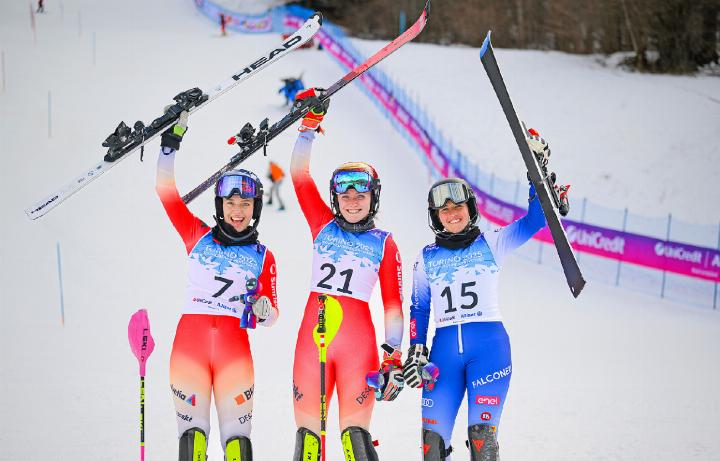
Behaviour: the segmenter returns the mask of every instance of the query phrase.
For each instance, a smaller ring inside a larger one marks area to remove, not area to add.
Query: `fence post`
[[[48,138],[52,137],[51,136],[51,112],[52,114],[51,107],[51,92],[49,89],[48,94],[48,102],[47,106],[48,118]]]
[[[489,194],[493,197],[494,189],[495,176],[494,171],[491,175],[489,189]]]
[[[619,282],[620,278],[622,261],[622,257],[618,258],[616,277],[616,286],[619,286]],[[628,214],[628,208],[626,207],[624,211],[623,225],[622,228],[623,233],[627,232],[626,231],[626,229]]]
[[[400,10],[399,21],[399,33],[401,34],[405,31],[406,25],[406,14],[404,10]]]
[[[61,263],[61,253],[59,240],[56,244],[57,264],[58,270],[59,284],[60,298],[61,318],[61,322],[64,327],[64,300],[63,285]]]
[[[667,263],[667,258],[663,255],[663,273],[661,289],[661,298],[665,298],[664,297],[666,282],[666,272],[667,272],[665,267]],[[671,212],[668,216],[667,228],[666,237],[666,244],[670,239],[671,226],[672,220],[672,215]]]
[[[714,290],[713,309],[717,309],[718,295],[718,284],[716,281],[714,288]],[[718,226],[718,242],[717,247],[719,251],[720,249],[720,223]]]

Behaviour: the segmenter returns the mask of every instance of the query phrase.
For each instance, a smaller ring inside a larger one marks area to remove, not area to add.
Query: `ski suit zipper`
[[[458,327],[458,332],[457,336],[458,340],[458,347],[459,353],[463,353],[462,331],[462,325],[460,324],[456,327]]]

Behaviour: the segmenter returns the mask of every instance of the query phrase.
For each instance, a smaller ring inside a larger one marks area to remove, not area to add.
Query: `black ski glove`
[[[186,111],[182,111],[176,123],[164,132],[161,137],[161,147],[171,148],[177,151],[180,149],[180,144],[184,135],[187,131],[187,126],[189,113]]]

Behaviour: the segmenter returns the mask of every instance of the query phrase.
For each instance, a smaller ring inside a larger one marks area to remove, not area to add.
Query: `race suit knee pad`
[[[226,444],[225,449],[225,461],[252,461],[252,446],[249,438],[242,436],[237,436],[229,439]]]
[[[496,437],[496,427],[485,424],[479,424],[468,427],[468,444],[471,454],[471,461],[499,461],[499,445]]]
[[[445,448],[445,444],[443,438],[437,433],[427,429],[423,429],[423,461],[440,461],[446,459],[452,451],[452,447]]]
[[[207,442],[206,435],[203,430],[195,427],[187,430],[181,435],[179,442],[179,461],[206,461],[206,454]]]
[[[342,446],[346,461],[378,461],[378,456],[375,449],[370,433],[364,429],[356,426],[351,426],[342,431],[341,438]]]
[[[320,439],[317,434],[304,427],[300,427],[297,431],[296,436],[296,441],[293,461],[320,461]]]

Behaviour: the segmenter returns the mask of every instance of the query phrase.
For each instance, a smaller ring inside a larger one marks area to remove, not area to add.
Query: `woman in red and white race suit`
[[[252,459],[250,439],[254,386],[253,362],[246,329],[240,327],[240,318],[251,310],[257,325],[271,326],[278,317],[276,290],[277,273],[273,253],[259,242],[257,228],[262,207],[262,185],[256,175],[246,170],[234,170],[226,173],[217,181],[215,203],[217,224],[211,228],[191,213],[178,193],[174,176],[174,159],[186,127],[186,117],[163,134],[157,172],[157,192],[173,225],[181,237],[188,256],[188,283],[170,359],[170,379],[178,426],[180,461],[206,460],[206,442],[210,427],[211,391],[214,395],[219,424],[220,438],[227,459]],[[259,288],[246,305],[238,299],[252,288],[253,279],[259,282]]]
[[[292,155],[291,173],[295,191],[313,237],[313,258],[310,290],[297,340],[293,373],[294,409],[296,424],[298,428],[294,461],[319,460],[320,396],[318,349],[312,335],[318,321],[318,294],[329,294],[341,303],[343,313],[342,324],[327,349],[326,381],[327,401],[331,399],[333,390],[337,390],[341,436],[345,459],[377,460],[377,456],[368,431],[375,398],[365,379],[368,372],[379,369],[379,360],[374,327],[370,313],[369,300],[374,287],[379,280],[384,308],[385,330],[384,360],[399,364],[403,327],[403,317],[401,301],[402,273],[400,256],[391,234],[375,227],[374,218],[379,205],[380,181],[373,167],[365,163],[345,163],[335,171],[331,180],[331,209],[323,199],[309,171],[311,148],[316,132],[327,108],[315,100],[317,104],[304,118]],[[403,385],[401,369],[397,369],[387,375],[387,385],[382,391],[380,400],[393,400]],[[298,95],[298,99],[319,97],[316,89],[310,89]]]

